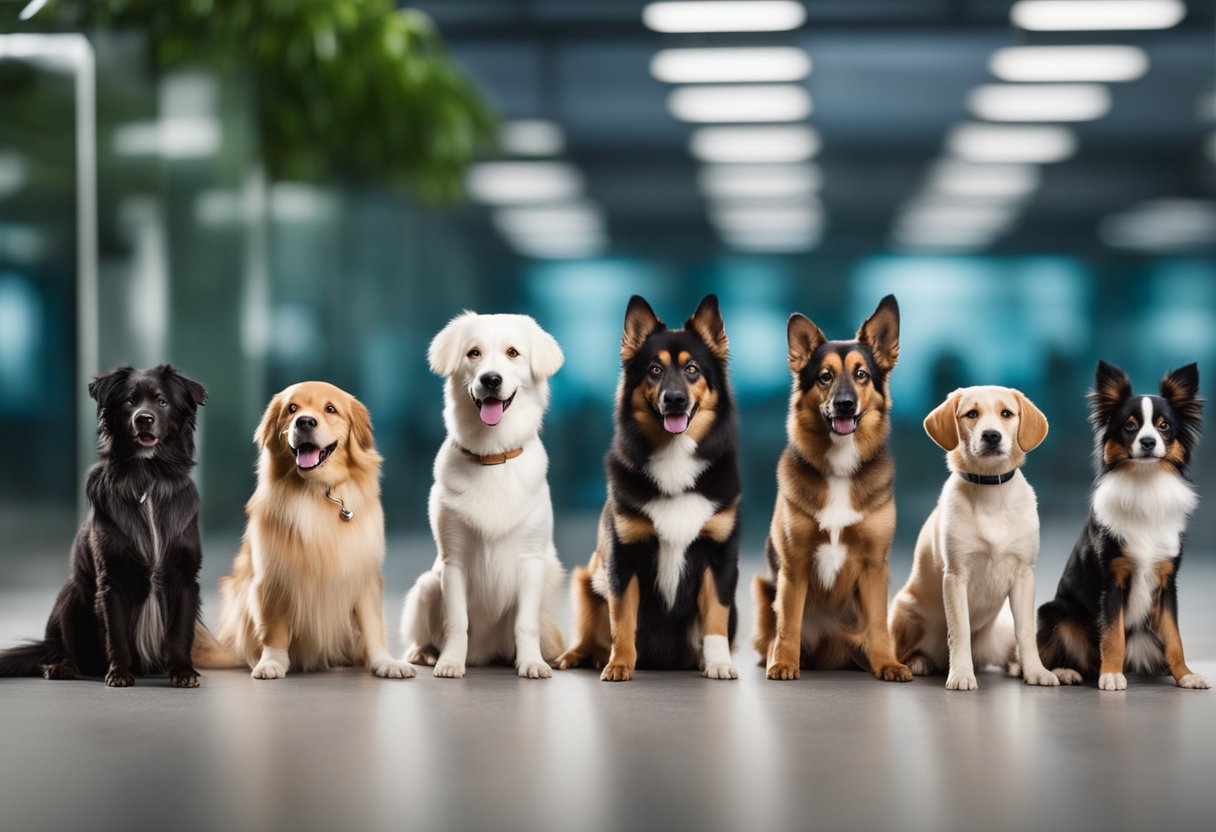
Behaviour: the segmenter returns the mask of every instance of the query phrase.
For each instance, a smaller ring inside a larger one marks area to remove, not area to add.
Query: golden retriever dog
[[[253,440],[260,450],[257,487],[246,508],[247,526],[231,575],[221,580],[220,628],[215,639],[202,627],[196,636],[194,659],[200,667],[250,666],[255,679],[279,679],[289,671],[313,671],[335,666],[363,665],[382,678],[407,678],[416,673],[410,665],[393,659],[387,647],[383,614],[383,583],[381,569],[385,554],[384,518],[380,500],[380,457],[375,448],[369,412],[357,399],[335,386],[321,382],[302,382],[284,389],[271,400]]]

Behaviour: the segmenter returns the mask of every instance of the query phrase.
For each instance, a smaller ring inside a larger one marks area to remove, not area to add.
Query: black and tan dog
[[[766,548],[771,575],[756,578],[757,621],[754,645],[767,665],[768,679],[786,680],[799,678],[800,668],[832,670],[857,665],[869,668],[879,680],[910,681],[913,674],[895,658],[887,627],[888,557],[897,519],[893,491],[894,465],[886,444],[890,431],[888,378],[898,359],[899,313],[895,297],[886,296],[852,341],[831,341],[806,317],[795,313],[788,323],[789,363],[794,379],[787,427],[789,442],[778,466],[778,495]]]
[[[603,668],[601,680],[630,681],[636,667],[662,669],[701,669],[707,678],[737,679],[730,654],[738,616],[734,600],[738,577],[740,479],[737,458],[737,427],[728,377],[728,342],[716,296],[708,295],[682,330],[668,330],[644,299],[634,295],[627,309],[621,347],[622,375],[617,397],[615,438],[606,460],[608,491],[595,550],[587,567],[574,570],[572,589],[576,620],[573,646],[557,660],[560,669],[589,664]]]

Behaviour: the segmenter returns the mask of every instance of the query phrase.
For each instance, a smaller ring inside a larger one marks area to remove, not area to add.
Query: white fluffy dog
[[[565,361],[558,343],[529,316],[464,313],[451,321],[431,342],[427,356],[433,372],[446,378],[444,420],[448,435],[434,462],[434,482],[429,501],[429,520],[439,553],[433,568],[421,576],[406,597],[402,623],[403,642],[410,645],[405,658],[411,663],[433,665],[435,677],[463,678],[467,666],[513,661],[521,678],[549,678],[550,665],[564,649],[554,612],[564,577],[553,541],[553,515],[547,479],[548,458],[538,433],[550,398],[548,380]]]

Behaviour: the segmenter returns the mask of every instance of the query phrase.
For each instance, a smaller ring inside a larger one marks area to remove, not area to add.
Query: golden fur
[[[216,640],[201,631],[194,658],[201,667],[247,664],[258,678],[277,678],[288,670],[274,667],[276,651],[285,651],[291,670],[307,671],[360,664],[379,675],[398,677],[414,675],[410,667],[388,656],[382,609],[382,567],[385,551],[384,517],[380,501],[380,455],[376,452],[369,413],[357,399],[331,384],[307,381],[287,388],[272,399],[253,438],[260,450],[257,488],[246,505],[247,527],[230,576],[220,580],[221,601],[220,624]],[[313,470],[298,469],[288,437],[294,420],[307,415],[317,418],[316,434],[324,443],[337,442],[336,450]],[[349,521],[339,517],[339,506],[326,497],[327,491],[354,514]]]

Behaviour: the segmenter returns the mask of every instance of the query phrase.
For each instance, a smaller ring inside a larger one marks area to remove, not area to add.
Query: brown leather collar
[[[477,460],[480,464],[485,466],[505,464],[506,461],[513,459],[521,455],[524,452],[522,447],[499,453],[481,455],[473,452],[461,446],[460,449],[465,455]]]

